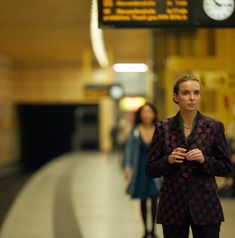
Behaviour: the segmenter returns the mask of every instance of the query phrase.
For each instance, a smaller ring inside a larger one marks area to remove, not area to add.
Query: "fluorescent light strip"
[[[102,30],[98,28],[98,13],[97,0],[92,0],[91,11],[90,29],[91,41],[93,50],[97,60],[101,67],[108,67],[109,65],[109,63],[105,47],[103,38],[103,34]]]
[[[118,63],[113,65],[113,70],[116,72],[147,72],[148,70],[148,66],[146,64],[140,63]]]

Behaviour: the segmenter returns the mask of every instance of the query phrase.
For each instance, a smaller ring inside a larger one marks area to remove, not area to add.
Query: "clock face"
[[[120,99],[123,95],[124,94],[123,89],[120,85],[113,85],[112,87],[111,85],[110,91],[109,91],[112,98],[115,99]]]
[[[203,8],[207,16],[214,20],[220,21],[228,19],[233,13],[235,7],[234,0],[203,0]]]

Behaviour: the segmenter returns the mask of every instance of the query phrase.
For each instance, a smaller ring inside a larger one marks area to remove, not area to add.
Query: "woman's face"
[[[143,107],[140,113],[140,116],[142,123],[149,124],[153,123],[153,121],[155,117],[155,115],[152,109],[149,105],[147,105]]]
[[[178,94],[174,94],[174,99],[179,105],[181,110],[187,111],[189,112],[196,111],[198,108],[200,101],[200,86],[199,82],[195,81],[186,81],[184,82],[179,84],[179,90]]]

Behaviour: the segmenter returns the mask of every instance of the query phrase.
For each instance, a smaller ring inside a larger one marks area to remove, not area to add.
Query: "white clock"
[[[235,7],[235,5],[234,0],[203,0],[203,8],[207,16],[214,20],[218,21],[222,21],[227,19],[233,14]]]
[[[109,90],[110,95],[112,98],[117,100],[121,98],[122,96],[123,98],[124,92],[123,87],[121,85],[117,84],[116,85],[112,85]]]

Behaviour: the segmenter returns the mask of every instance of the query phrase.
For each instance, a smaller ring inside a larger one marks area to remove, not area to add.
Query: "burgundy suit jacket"
[[[147,175],[153,178],[163,176],[163,181],[161,189],[160,196],[157,219],[157,223],[168,224],[173,224],[180,225],[185,220],[188,210],[194,223],[198,225],[202,225],[214,223],[218,223],[224,220],[223,211],[217,193],[217,185],[215,180],[215,176],[227,176],[231,171],[231,165],[229,157],[229,152],[225,137],[223,124],[217,120],[204,116],[198,112],[198,115],[190,139],[185,143],[183,133],[180,127],[180,121],[179,112],[176,116],[163,121],[157,122],[150,151],[150,155],[146,167],[146,171]],[[204,164],[193,161],[187,161],[186,158],[182,164],[169,164],[168,157],[171,153],[177,147],[187,148],[187,151],[197,148],[201,150],[205,158]]]

